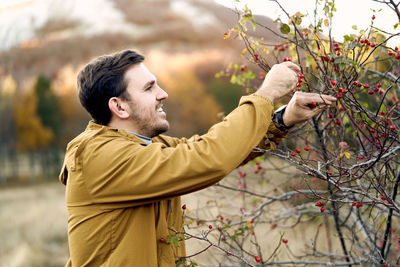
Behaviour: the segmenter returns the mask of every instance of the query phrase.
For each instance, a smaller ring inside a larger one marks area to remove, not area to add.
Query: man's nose
[[[157,95],[157,99],[160,100],[166,99],[168,98],[168,94],[161,88],[159,86],[159,91]]]

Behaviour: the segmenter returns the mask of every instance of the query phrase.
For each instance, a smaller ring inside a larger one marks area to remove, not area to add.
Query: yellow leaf
[[[224,39],[228,39],[230,37],[230,33],[228,32],[226,33],[224,33]]]
[[[327,28],[329,25],[329,20],[327,19],[324,20],[324,24]]]
[[[344,152],[345,155],[347,159],[350,159],[351,158],[351,154],[350,153],[346,151],[347,152]]]

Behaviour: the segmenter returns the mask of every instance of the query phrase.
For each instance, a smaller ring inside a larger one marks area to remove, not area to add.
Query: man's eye
[[[145,91],[148,91],[152,89],[152,86],[150,86],[146,88]]]

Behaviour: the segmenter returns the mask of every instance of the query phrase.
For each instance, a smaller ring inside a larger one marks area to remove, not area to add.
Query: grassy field
[[[64,186],[59,183],[54,182],[38,185],[16,188],[0,189],[0,267],[40,267],[46,266],[53,267],[65,266],[68,255],[67,236],[67,215],[64,198]]]

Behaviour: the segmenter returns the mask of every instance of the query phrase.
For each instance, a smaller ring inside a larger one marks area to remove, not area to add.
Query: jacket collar
[[[147,145],[147,143],[143,140],[137,136],[122,129],[115,128],[108,126],[103,125],[95,123],[92,119],[88,124],[85,131],[105,131],[114,133],[118,135],[126,137],[134,141],[143,145]]]

